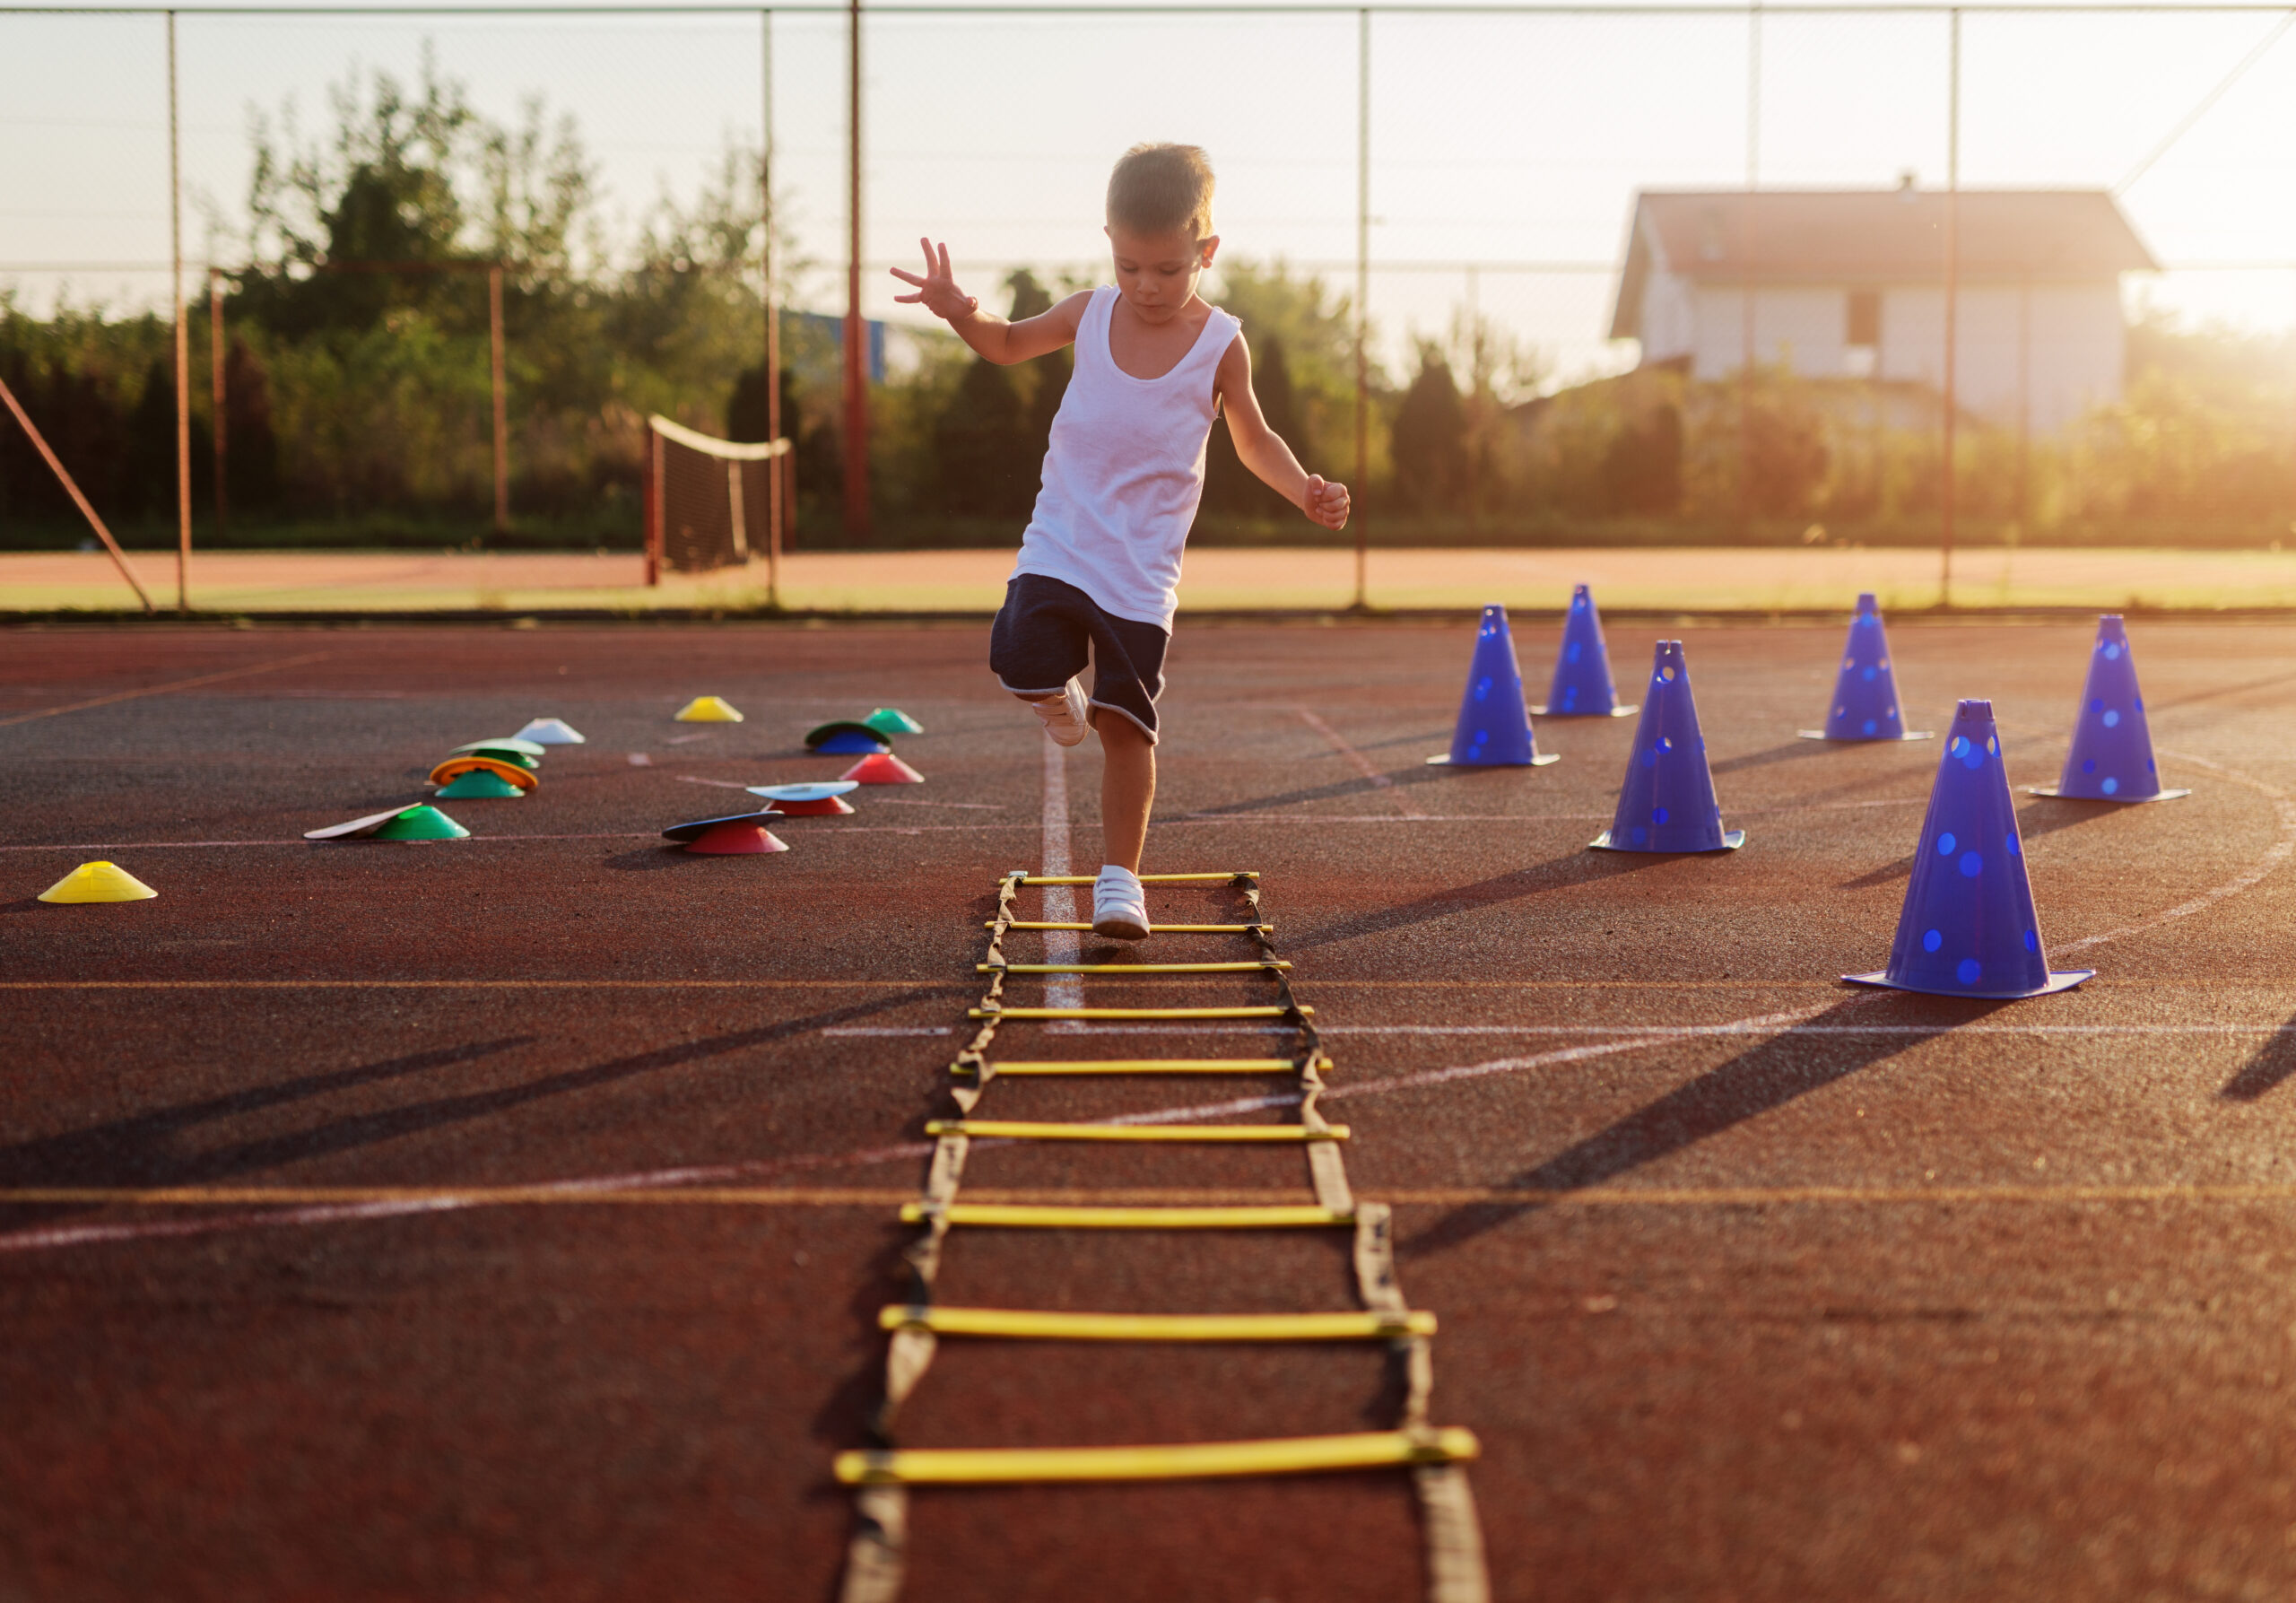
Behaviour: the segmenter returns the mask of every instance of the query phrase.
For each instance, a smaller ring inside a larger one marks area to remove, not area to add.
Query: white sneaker
[[[1100,870],[1093,890],[1093,933],[1106,937],[1131,942],[1144,939],[1150,932],[1143,886],[1135,874],[1118,865],[1105,865]]]
[[[1028,702],[1043,722],[1049,736],[1060,746],[1074,747],[1083,743],[1089,731],[1089,703],[1078,679],[1071,677],[1061,694]]]

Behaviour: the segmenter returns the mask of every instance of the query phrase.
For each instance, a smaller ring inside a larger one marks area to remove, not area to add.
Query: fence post
[[[866,329],[862,309],[861,262],[863,235],[862,214],[862,10],[860,0],[848,0],[848,304],[843,339],[844,435],[843,522],[848,536],[866,536],[870,527],[868,473]]]
[[[182,282],[181,198],[176,12],[171,9],[166,13],[171,243],[171,292],[174,319],[173,337],[178,542],[177,568],[178,612],[188,612],[187,573],[192,541],[188,343],[186,301]]]
[[[1742,348],[1737,396],[1738,457],[1736,518],[1738,536],[1743,542],[1750,537],[1752,512],[1753,482],[1753,394],[1758,356],[1756,257],[1760,235],[1756,213],[1759,175],[1762,25],[1761,0],[1757,0],[1749,9],[1748,73],[1746,93],[1745,161],[1747,199],[1736,248],[1740,254]]]
[[[226,480],[227,444],[226,425],[227,398],[222,281],[222,270],[210,263],[208,273],[211,350],[212,435],[213,465],[213,497],[216,530],[219,536],[226,531],[228,509]]]
[[[761,10],[761,256],[764,363],[767,395],[767,436],[770,443],[781,438],[781,414],[778,309],[776,298],[774,243],[775,211],[772,186],[773,125],[772,11]],[[788,466],[786,455],[777,455],[766,460],[768,567],[768,607],[779,608],[778,585],[779,562],[785,537],[783,480]]]
[[[1952,606],[1952,571],[1956,518],[1957,308],[1959,281],[1958,240],[1961,13],[1957,6],[1950,11],[1947,192],[1944,235],[1944,327],[1942,450],[1940,489],[1941,584],[1940,606]]]
[[[1357,184],[1357,228],[1354,362],[1354,460],[1353,513],[1355,534],[1353,606],[1360,611],[1368,607],[1368,544],[1365,509],[1369,501],[1368,287],[1370,208],[1370,147],[1371,11],[1367,7],[1359,10],[1359,52]]]
[[[509,518],[504,318],[504,273],[499,262],[489,269],[490,342],[494,494],[494,531],[499,535],[508,532]]]

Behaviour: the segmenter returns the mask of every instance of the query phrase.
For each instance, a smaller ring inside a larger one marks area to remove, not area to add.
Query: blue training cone
[[[1910,741],[1935,738],[1934,731],[1908,731],[1904,729],[1883,624],[1874,593],[1860,593],[1850,626],[1825,728],[1797,731],[1803,738],[1852,743]]]
[[[2027,788],[2037,796],[2124,803],[2159,801],[2188,796],[2189,788],[2163,789],[2160,784],[2144,704],[2122,615],[2102,614],[2100,621],[2070,748],[2057,786]]]
[[[1531,708],[1535,716],[1623,718],[1637,712],[1636,705],[1618,703],[1598,613],[1588,586],[1577,585],[1565,617],[1563,632],[1546,705]]]
[[[1933,788],[1887,969],[1880,972],[1842,976],[1849,983],[1949,996],[2013,999],[2067,989],[2093,976],[2093,970],[2051,972],[2041,939],[1990,701],[1965,699],[1959,706]]]
[[[1662,640],[1656,647],[1654,666],[1613,824],[1590,844],[1599,849],[1672,853],[1735,850],[1744,843],[1744,831],[1724,830],[1688,677],[1682,642]]]
[[[1559,754],[1539,755],[1525,701],[1518,666],[1503,605],[1493,604],[1483,608],[1450,751],[1427,759],[1430,765],[1490,766],[1542,766],[1559,761]]]

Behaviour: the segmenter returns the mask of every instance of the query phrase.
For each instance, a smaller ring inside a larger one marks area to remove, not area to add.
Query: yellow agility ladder
[[[927,1123],[935,1143],[922,1197],[900,1214],[923,1231],[905,1254],[913,1276],[911,1300],[880,1311],[889,1338],[884,1400],[874,1422],[874,1446],[837,1456],[836,1478],[857,1488],[857,1522],[843,1581],[841,1603],[894,1603],[904,1578],[909,1486],[1253,1477],[1381,1468],[1409,1469],[1422,1509],[1430,1603],[1487,1603],[1489,1590],[1481,1534],[1465,1467],[1479,1450],[1471,1432],[1429,1424],[1435,1316],[1408,1308],[1396,1279],[1390,1208],[1352,1197],[1342,1158],[1351,1128],[1329,1123],[1317,1108],[1332,1062],[1323,1055],[1311,1009],[1297,1003],[1263,913],[1257,872],[1142,876],[1144,884],[1224,884],[1240,893],[1248,919],[1239,924],[1152,925],[1156,933],[1228,934],[1250,941],[1249,961],[1142,963],[1010,963],[1003,951],[1008,931],[1089,930],[1089,924],[1019,920],[1014,905],[1024,886],[1091,885],[1093,876],[1038,876],[1018,869],[1003,876],[981,971],[988,989],[969,1015],[978,1029],[951,1067],[956,1117]],[[892,1440],[899,1407],[922,1381],[942,1337],[1123,1342],[1352,1341],[1386,1343],[1404,1368],[1403,1404],[1394,1430],[1311,1437],[1102,1448],[902,1450]],[[1089,1229],[1342,1229],[1351,1231],[1361,1311],[1254,1314],[1154,1315],[945,1307],[931,1297],[947,1234],[957,1226]],[[1205,1207],[964,1205],[956,1198],[970,1139],[1288,1143],[1306,1154],[1312,1204]],[[1296,1125],[1050,1123],[975,1119],[973,1111],[999,1076],[1116,1075],[1282,1075],[1298,1086]],[[1001,1024],[1013,1021],[1263,1020],[1295,1032],[1296,1049],[1287,1057],[992,1060],[988,1053]],[[1008,976],[1256,974],[1273,984],[1273,1005],[1229,1007],[1011,1006],[1003,998]]]

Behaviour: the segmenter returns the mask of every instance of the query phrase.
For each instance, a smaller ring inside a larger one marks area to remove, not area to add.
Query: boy
[[[1092,929],[1105,937],[1139,941],[1150,932],[1138,869],[1152,802],[1157,711],[1184,544],[1201,497],[1209,427],[1223,405],[1235,448],[1244,466],[1327,529],[1344,528],[1351,510],[1347,488],[1306,472],[1265,421],[1251,388],[1249,355],[1236,319],[1197,298],[1197,284],[1221,244],[1212,227],[1213,173],[1204,151],[1191,145],[1140,144],[1118,162],[1107,191],[1106,221],[1117,284],[1072,295],[1042,315],[1013,323],[986,314],[954,283],[946,246],[925,240],[926,274],[893,273],[917,292],[896,298],[941,316],[982,359],[1010,365],[1075,344],[1074,371],[1051,428],[1039,493],[991,639],[990,665],[1003,686],[1032,706],[1054,741],[1073,747],[1095,729],[1102,743],[1104,862],[1095,884]],[[1077,680],[1090,653],[1095,680],[1089,702]]]

